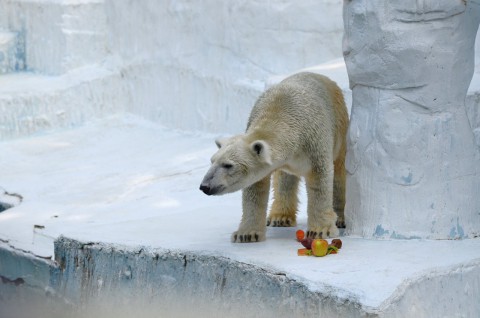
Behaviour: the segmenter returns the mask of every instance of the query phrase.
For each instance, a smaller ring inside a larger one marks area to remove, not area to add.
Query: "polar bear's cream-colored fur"
[[[211,157],[212,165],[202,181],[200,189],[208,195],[219,195],[243,189],[243,215],[239,228],[232,236],[232,242],[248,242],[261,241],[265,239],[266,226],[295,226],[298,201],[297,192],[300,178],[305,177],[308,200],[307,210],[308,218],[307,236],[312,238],[325,237],[334,237],[338,235],[337,225],[343,225],[343,212],[345,201],[345,175],[346,133],[348,125],[348,116],[342,93],[337,84],[324,76],[312,73],[299,73],[285,79],[262,94],[252,109],[245,134],[238,135],[230,138],[217,140],[218,151]],[[272,172],[273,176],[274,198],[268,218],[266,214]]]

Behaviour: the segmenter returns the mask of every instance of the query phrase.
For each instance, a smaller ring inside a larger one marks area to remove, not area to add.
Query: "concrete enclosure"
[[[80,318],[89,317],[158,317],[161,313],[172,316],[245,317],[475,317],[480,311],[480,245],[478,216],[480,124],[480,40],[477,34],[476,71],[464,100],[473,69],[473,46],[480,10],[477,0],[392,0],[304,0],[232,0],[0,0],[0,317]],[[249,111],[265,86],[303,68],[329,76],[341,86],[350,109],[353,94],[352,121],[349,135],[347,232],[341,231],[343,246],[338,254],[320,258],[297,256],[296,229],[307,229],[306,200],[301,197],[296,228],[267,227],[266,241],[254,244],[232,244],[229,240],[241,217],[241,192],[214,198],[206,196],[197,189],[216,147],[213,140],[220,135],[244,132]],[[343,11],[346,31],[344,46],[350,82],[342,55]]]

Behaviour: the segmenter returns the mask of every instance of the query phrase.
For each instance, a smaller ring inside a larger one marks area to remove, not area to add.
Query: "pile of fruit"
[[[305,238],[305,234],[303,230],[297,230],[296,234],[297,240],[305,247],[298,250],[297,254],[300,256],[308,256],[313,255],[318,257],[322,257],[331,254],[337,254],[339,249],[341,249],[342,245],[342,241],[339,239],[333,239],[330,245],[326,240],[322,239],[317,239]]]

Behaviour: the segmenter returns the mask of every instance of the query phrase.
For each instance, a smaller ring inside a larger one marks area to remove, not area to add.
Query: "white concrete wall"
[[[111,91],[129,101],[128,110],[174,128],[226,132],[244,131],[249,111],[269,76],[293,71],[341,56],[341,40],[343,29],[341,0],[305,1],[294,3],[286,0],[262,1],[229,1],[213,0],[198,2],[187,0],[168,1],[146,0],[0,0],[0,30],[16,33],[19,40],[19,57],[28,71],[51,76],[59,76],[77,68],[94,65],[116,71],[124,80],[122,88],[112,84]]]
[[[294,4],[288,1],[227,1],[211,0],[196,4],[191,1],[143,1],[142,6],[130,1],[106,1],[106,8],[112,52],[120,55],[120,59],[145,64],[139,68],[130,68],[128,74],[137,79],[131,84],[141,93],[134,96],[134,106],[132,111],[182,129],[199,129],[218,132],[243,132],[251,106],[264,87],[264,81],[271,75],[290,71],[339,56],[341,49],[341,37],[343,30],[341,14],[342,1],[311,1]]]

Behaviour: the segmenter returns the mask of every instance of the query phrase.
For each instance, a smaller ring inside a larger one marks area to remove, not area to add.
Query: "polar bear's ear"
[[[258,140],[251,143],[250,147],[253,152],[264,162],[270,165],[272,164],[270,147],[267,142],[266,142],[262,140]]]
[[[216,144],[218,148],[220,148],[224,145],[228,138],[218,138],[215,140],[215,144]]]

